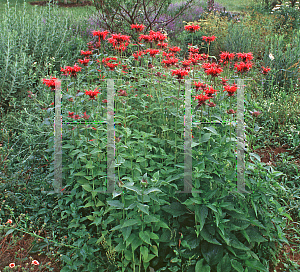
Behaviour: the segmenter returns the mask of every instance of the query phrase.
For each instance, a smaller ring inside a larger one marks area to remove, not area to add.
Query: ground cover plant
[[[269,271],[274,267],[278,244],[287,242],[284,233],[288,219],[297,222],[299,215],[298,165],[289,163],[294,156],[281,158],[282,164],[272,161],[260,162],[260,158],[254,150],[272,141],[272,133],[279,144],[288,144],[295,157],[299,155],[299,128],[296,79],[291,83],[288,96],[280,86],[268,96],[263,83],[269,81],[268,76],[278,69],[271,61],[270,70],[266,64],[252,55],[249,51],[212,53],[213,44],[218,42],[218,32],[200,36],[201,43],[193,39],[200,27],[195,22],[185,26],[185,35],[190,36],[191,44],[184,49],[189,53],[180,55],[181,49],[159,31],[143,32],[143,25],[132,25],[129,35],[96,30],[92,32],[93,40],[79,48],[77,57],[44,74],[38,84],[39,92],[30,92],[27,98],[32,110],[41,102],[46,105],[35,112],[14,113],[19,120],[28,116],[26,123],[35,124],[36,138],[26,131],[28,146],[34,140],[45,145],[22,159],[26,168],[29,160],[37,161],[40,154],[48,167],[41,164],[12,173],[17,159],[21,162],[21,155],[8,158],[18,139],[8,131],[10,116],[5,116],[6,126],[2,128],[1,157],[1,185],[6,195],[0,207],[3,233],[1,259],[17,241],[26,241],[24,233],[33,238],[31,254],[47,252],[48,260],[35,255],[26,265],[21,262],[24,255],[18,253],[15,259],[7,258],[1,264],[5,270],[16,269],[59,269],[48,263],[60,259],[60,271]],[[62,79],[62,116],[69,124],[63,124],[63,192],[59,195],[39,195],[41,191],[50,191],[53,180],[53,147],[54,89],[56,78]],[[237,78],[253,79],[245,84],[246,188],[249,194],[236,192],[235,115],[237,108]],[[178,194],[184,187],[184,138],[189,132],[184,131],[185,97],[185,80],[192,78],[192,120],[199,122],[192,127],[193,187],[201,193]],[[106,79],[114,79],[114,99],[116,184],[114,194],[100,193],[107,187],[107,133],[105,124],[96,121],[106,121],[110,101]],[[288,270],[297,269],[297,263],[287,263]],[[137,37],[138,43],[132,43],[132,36]],[[285,171],[284,165],[289,165],[290,170]],[[32,231],[33,223],[39,231]],[[280,111],[283,103],[285,110]],[[290,228],[291,233],[298,232]],[[48,232],[55,227],[55,232]]]

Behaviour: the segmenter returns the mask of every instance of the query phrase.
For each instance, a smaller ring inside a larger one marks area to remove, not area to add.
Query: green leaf
[[[77,159],[81,158],[89,154],[84,153],[80,153],[77,157]]]
[[[125,255],[124,253],[125,257],[125,259],[129,260],[127,261],[132,261],[133,255],[131,250],[126,250],[124,251]]]
[[[139,233],[139,237],[142,238],[140,239],[151,246],[150,240],[150,236],[148,232],[146,231],[140,231]]]
[[[210,243],[218,245],[222,245],[215,239],[217,238],[212,237],[206,229],[205,226],[200,233],[201,235],[204,239],[205,240]]]
[[[163,210],[169,213],[175,217],[180,216],[186,213],[187,211],[185,207],[185,206],[178,202],[173,202],[169,205],[166,205],[162,207],[162,211]]]
[[[197,205],[195,208],[196,219],[197,219],[200,224],[200,230],[199,228],[200,232],[202,230],[205,223],[206,217],[207,219],[208,211],[208,210],[206,206],[202,205],[201,206]]]
[[[116,207],[118,209],[122,209],[124,208],[124,204],[122,203],[118,200],[111,200],[107,201],[108,205],[113,206],[111,207]]]
[[[159,236],[157,234],[150,232],[149,235],[152,240],[158,240],[159,238]]]
[[[223,253],[223,248],[221,245],[217,245],[209,243],[205,241],[204,240],[201,244],[201,251],[203,255],[203,256],[210,266],[213,266],[220,262],[221,257],[222,259]]]
[[[218,263],[217,268],[217,272],[232,272],[230,259],[228,255],[228,253],[226,253],[226,255],[222,258],[221,262]]]
[[[88,184],[84,184],[83,186],[82,184],[83,189],[89,192],[93,191],[92,187]]]
[[[219,135],[219,134],[214,127],[204,127],[203,129],[209,130],[211,132],[215,135]]]
[[[138,195],[142,195],[141,190],[140,191],[137,187],[124,184],[126,185],[122,186],[126,188],[126,189],[131,190],[137,193]]]
[[[232,258],[231,263],[232,267],[237,271],[240,272],[244,272],[244,270],[242,264],[237,261],[233,259]]]
[[[207,265],[203,265],[204,259],[201,259],[201,260],[197,262],[195,268],[195,272],[210,272],[210,266],[206,264]]]
[[[208,140],[210,139],[211,134],[209,133],[204,133],[202,137],[201,138],[200,143],[204,143],[209,141]]]
[[[14,232],[16,230],[14,229],[10,229],[6,232],[5,236],[6,236]]]
[[[234,234],[230,232],[228,232],[228,234],[230,238],[230,245],[235,248],[242,250],[249,251],[250,249],[238,240]]]
[[[158,258],[158,249],[156,245],[154,245],[150,247],[150,249]]]
[[[160,189],[156,188],[150,188],[144,191],[144,195],[147,195],[153,192],[162,192]]]
[[[148,215],[149,215],[149,207],[150,206],[146,205],[140,203],[137,203],[137,206],[140,210]]]
[[[141,222],[136,219],[127,219],[129,220],[125,220],[125,221],[122,226],[122,227],[126,227],[131,226],[136,224],[140,225],[138,224]]]
[[[156,256],[152,254],[148,254],[148,258],[144,260],[147,264],[148,263]]]
[[[137,247],[138,247],[143,244],[141,239],[137,239],[139,238],[135,236],[136,238],[132,240],[131,244],[133,252]]]
[[[249,228],[245,230],[245,231],[249,237],[251,242],[258,242],[258,243],[267,241],[267,239],[266,239],[256,231],[254,227],[250,226]]]
[[[140,251],[143,257],[143,259],[144,261],[148,259],[148,248],[144,246],[142,246],[141,248],[140,246]]]
[[[124,240],[125,242],[129,237],[131,233],[132,227],[133,226],[130,226],[126,227],[124,229],[124,226],[121,230],[122,234],[123,234]]]
[[[268,272],[268,271],[263,264],[261,264],[258,260],[252,259],[254,260],[247,260],[246,259],[245,264],[248,268],[250,267],[255,269],[261,272]]]
[[[99,199],[96,205],[96,207],[103,206],[105,206],[105,204],[101,201]]]
[[[145,215],[144,220],[145,223],[150,223],[159,222],[159,219],[156,217],[152,215]]]

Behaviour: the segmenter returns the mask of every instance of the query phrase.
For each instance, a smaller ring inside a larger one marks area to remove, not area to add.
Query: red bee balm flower
[[[118,66],[118,63],[111,63],[107,62],[106,64],[107,68],[108,66],[111,72],[112,71]]]
[[[253,63],[249,62],[245,63],[246,62],[239,62],[241,63],[237,63],[233,66],[237,69],[237,72],[243,73],[249,71],[250,69],[251,67],[252,69]]]
[[[101,93],[96,89],[93,91],[89,90],[91,91],[84,90],[86,91],[85,94],[90,96],[90,100],[95,100],[98,94],[99,93]]]
[[[235,55],[234,53],[225,52],[221,52],[220,57],[220,63],[222,63],[227,64],[230,60],[234,59]]]
[[[200,27],[201,26],[197,25],[191,24],[193,25],[188,25],[184,27],[185,30],[191,33],[198,31],[200,28]]]
[[[76,76],[78,75],[76,74],[79,70],[80,72],[82,68],[75,63],[74,67],[66,66],[65,68],[61,68],[61,70],[59,71],[63,72],[63,74],[67,76],[69,74],[71,76],[77,77]]]
[[[252,60],[253,59],[253,55],[250,51],[249,53],[237,53],[238,58],[240,58],[243,62],[247,62]]]
[[[181,51],[181,48],[180,48],[176,46],[172,47],[170,47],[169,49],[169,53],[170,52],[176,53]]]
[[[49,87],[50,87],[53,92],[55,89],[55,82],[57,78],[51,77],[49,78],[51,79],[43,79],[43,84],[45,84]]]
[[[213,89],[213,87],[211,87],[205,90],[205,94],[209,97],[212,98],[214,93],[216,93],[218,90]]]
[[[152,42],[153,38],[152,36],[148,35],[140,35],[139,38],[140,43],[142,39],[143,41],[144,39],[144,42],[148,43]]]
[[[211,75],[212,77],[216,77],[221,73],[223,72],[223,69],[219,67],[219,65],[214,63],[210,64],[211,63],[205,63],[202,65],[202,69],[203,67],[205,71],[204,71],[207,75]]]
[[[92,35],[94,36],[98,36],[99,37],[99,41],[100,43],[100,39],[104,40],[106,36],[109,32],[110,31],[106,30],[104,31],[100,32],[102,31],[92,31]]]
[[[140,32],[144,30],[145,26],[141,24],[142,25],[135,24],[137,25],[132,24],[131,27],[131,29],[134,29],[138,32]]]
[[[266,67],[266,68],[262,66],[261,69],[262,67],[262,72],[261,70],[262,74],[266,75],[267,74],[268,74],[271,69],[271,68]]]
[[[85,51],[81,50],[81,55],[83,55],[87,57],[88,57],[93,54],[92,53],[91,51]]]
[[[80,118],[85,118],[83,119],[88,120],[90,116],[91,115],[86,115],[86,112],[84,112],[84,115]]]
[[[153,38],[151,39],[157,43],[162,42],[167,39],[167,36],[166,36],[159,31],[157,32],[152,31],[154,30],[150,30],[149,35]]]
[[[69,112],[69,113],[68,117],[73,118],[74,118],[74,112]]]
[[[197,99],[198,100],[198,104],[196,108],[197,109],[202,105],[206,105],[205,101],[208,100],[210,101],[210,99],[207,95],[201,94],[193,97],[195,97],[194,101],[195,100]]]
[[[197,91],[201,88],[203,90],[207,88],[208,87],[207,84],[199,82],[194,82],[194,86],[196,87],[196,91]]]
[[[87,66],[88,62],[89,64],[90,59],[88,59],[84,58],[84,60],[78,59],[79,62],[85,66]]]
[[[216,38],[214,35],[212,36],[202,36],[202,39],[209,43],[215,40]]]
[[[148,48],[150,49],[145,50],[145,53],[149,53],[151,57],[155,57],[156,54],[160,53],[160,50],[158,49],[154,49]]]
[[[172,75],[178,76],[176,77],[180,80],[184,78],[184,76],[186,76],[190,73],[186,70],[180,69],[176,70],[174,70],[172,71]]]
[[[228,92],[228,96],[232,97],[237,90],[237,85],[235,84],[231,86],[227,85],[225,86],[223,91],[227,91]]]

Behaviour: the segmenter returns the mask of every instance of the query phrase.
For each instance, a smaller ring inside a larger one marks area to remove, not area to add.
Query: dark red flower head
[[[167,36],[163,34],[159,31],[155,32],[152,30],[150,30],[149,33],[150,37],[152,37],[152,40],[157,43],[162,42],[167,39]]]
[[[261,67],[262,69],[261,73],[265,75],[268,74],[271,69],[271,68],[261,66],[263,67]]]
[[[186,70],[182,69],[177,69],[179,70],[174,70],[172,71],[172,75],[178,76],[177,77],[177,79],[181,80],[182,78],[183,80],[184,76],[186,76],[190,73]]]
[[[139,39],[140,43],[143,39],[144,41],[144,42],[148,43],[152,42],[153,38],[153,37],[149,35],[145,35],[141,34],[139,37]]]
[[[238,85],[234,84],[231,86],[227,85],[225,86],[223,91],[227,91],[228,95],[228,96],[232,97],[235,93],[237,90],[237,86]]]
[[[252,60],[253,59],[253,55],[250,51],[249,53],[237,53],[238,58],[240,58],[243,62],[247,62]]]
[[[197,25],[191,24],[193,25],[186,25],[184,28],[185,30],[192,33],[197,31],[201,28],[199,27],[201,26]]]
[[[207,42],[209,43],[215,40],[216,38],[214,35],[212,36],[202,36],[202,39]]]
[[[204,94],[200,94],[200,95],[193,96],[196,98],[193,100],[198,100],[198,107],[202,105],[206,105],[205,101],[208,100],[210,101],[210,98],[206,95]]]
[[[105,40],[106,35],[110,32],[107,30],[103,31],[92,31],[92,35],[94,36],[98,36],[99,38],[99,42],[100,40],[100,39]]]
[[[134,29],[138,32],[140,32],[144,30],[145,26],[145,25],[140,24],[142,25],[135,24],[137,25],[132,24],[131,27],[131,29]]]
[[[71,76],[77,77],[75,76],[77,76],[77,72],[80,71],[81,71],[82,68],[76,64],[73,66],[75,67],[67,66],[65,68],[61,68],[61,70],[59,71],[63,72],[63,74],[67,76],[69,74]]]
[[[169,50],[169,52],[176,53],[181,51],[181,48],[180,48],[176,46],[172,47],[170,47]]]
[[[234,59],[235,55],[235,53],[223,52],[221,52],[220,57],[220,63],[222,63],[226,64],[233,59]]]
[[[85,66],[87,66],[89,62],[91,59],[84,58],[84,60],[80,59],[78,59],[79,62]]]
[[[83,55],[88,58],[91,54],[92,56],[92,52],[90,51],[85,51],[81,50],[81,55]]]
[[[95,100],[98,94],[99,93],[100,93],[97,89],[97,88],[93,91],[89,90],[91,91],[84,90],[86,91],[85,94],[90,96],[90,100]]]
[[[238,70],[236,71],[242,73],[248,72],[253,65],[254,64],[250,62],[244,63],[246,62],[242,62],[238,63],[235,63],[234,67]]]
[[[57,78],[53,77],[50,77],[50,79],[43,79],[43,84],[47,84],[45,85],[51,88],[51,91],[54,91],[55,89],[55,82]]]

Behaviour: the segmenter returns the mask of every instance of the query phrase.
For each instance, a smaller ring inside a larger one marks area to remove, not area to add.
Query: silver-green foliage
[[[264,64],[272,69],[268,75],[267,80],[265,84],[265,89],[271,91],[277,86],[282,89],[290,91],[295,91],[295,87],[298,81],[300,68],[300,30],[294,30],[290,44],[286,42],[283,35],[275,35],[267,38],[267,44],[264,57]]]
[[[54,57],[56,61],[54,70],[58,70],[63,60],[69,63],[76,60],[80,54],[80,49],[84,49],[84,43],[81,38],[76,37],[71,27],[74,20],[69,16],[65,16],[57,7],[49,6],[46,8],[36,8],[29,12],[25,2],[22,8],[16,6],[13,8],[9,6],[9,2],[7,2],[5,11],[0,17],[0,97],[1,101],[7,100],[11,101],[12,96],[18,99],[24,98],[28,90],[33,91],[32,87],[41,80],[40,78],[49,74],[49,69],[48,60]]]

